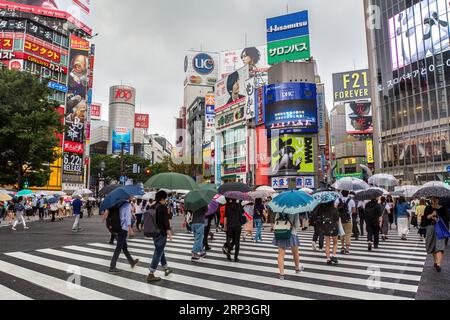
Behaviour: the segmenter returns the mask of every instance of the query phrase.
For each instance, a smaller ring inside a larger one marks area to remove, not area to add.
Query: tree
[[[49,100],[51,91],[47,86],[47,81],[41,81],[33,75],[25,72],[18,72],[0,68],[0,106],[2,121],[0,128],[0,184],[13,185],[18,189],[22,189],[26,181],[32,186],[41,187],[46,185],[49,179],[51,171],[49,165],[57,160],[59,156],[57,149],[59,141],[55,133],[62,133],[61,117],[55,109],[60,105]]]
[[[98,178],[101,171],[100,166],[101,162],[105,162],[105,169],[103,173],[103,177],[108,185],[112,180],[119,181],[121,176],[121,160],[120,156],[104,155],[93,155],[91,158],[91,175]],[[145,174],[144,169],[150,166],[150,161],[134,155],[129,155],[125,154],[123,158],[124,166],[124,174],[128,179],[132,179],[136,183],[143,182],[147,181],[149,177]],[[133,165],[137,164],[141,168],[140,173],[133,173]]]

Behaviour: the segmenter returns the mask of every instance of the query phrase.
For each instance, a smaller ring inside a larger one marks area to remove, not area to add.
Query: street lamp
[[[100,168],[99,179],[97,195],[98,198],[98,193],[102,188],[103,190],[104,184],[104,173],[106,166],[105,162],[103,161],[102,161],[99,166]]]

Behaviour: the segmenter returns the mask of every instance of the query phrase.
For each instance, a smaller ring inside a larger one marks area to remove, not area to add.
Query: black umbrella
[[[367,190],[359,192],[355,197],[355,200],[360,201],[372,200],[382,196],[383,195],[383,191],[376,189],[375,189],[372,188]]]
[[[450,189],[443,187],[433,186],[435,187],[427,187],[419,189],[413,196],[413,198],[428,198],[432,197],[439,198],[450,198]]]
[[[218,191],[219,194],[223,195],[227,192],[235,191],[244,193],[248,193],[252,191],[252,190],[248,185],[241,183],[226,183],[219,188]]]
[[[104,197],[113,191],[122,186],[120,185],[109,185],[107,186],[106,186],[99,191],[99,197]]]

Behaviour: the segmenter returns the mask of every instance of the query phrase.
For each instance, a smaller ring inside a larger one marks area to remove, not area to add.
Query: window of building
[[[23,39],[15,39],[14,42],[14,50],[22,50],[23,48]]]

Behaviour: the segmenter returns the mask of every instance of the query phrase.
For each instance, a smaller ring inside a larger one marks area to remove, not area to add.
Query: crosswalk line
[[[0,260],[0,271],[8,274],[49,290],[53,291],[71,298],[86,300],[120,300],[119,298],[80,286],[76,288],[69,286],[66,281],[31,270],[6,262]]]
[[[301,259],[302,264],[309,270],[314,270],[319,271],[353,274],[360,276],[367,276],[367,269],[359,269],[348,267],[331,266],[331,267],[324,264],[311,264],[305,263],[305,260]],[[421,277],[420,275],[422,271],[416,275],[388,272],[389,268],[385,268],[380,265],[383,277],[401,280],[406,280],[418,282],[420,281]],[[257,264],[276,264],[277,260],[272,258],[256,257],[250,257],[242,255],[242,258],[246,260],[241,263],[246,264],[250,262]],[[151,254],[154,247],[151,245],[129,243],[130,250],[142,250],[147,249],[147,251],[143,251]],[[208,256],[219,258],[226,258],[221,252],[220,249],[216,250],[208,251]],[[166,247],[166,251],[169,251],[183,254],[190,252],[183,248]],[[102,248],[114,248],[107,244],[90,244],[90,246]],[[293,265],[293,259],[288,254],[285,259],[287,264]],[[258,269],[263,266],[258,265]],[[370,266],[375,268],[375,265]],[[220,265],[223,265],[222,261]]]
[[[168,281],[196,287],[208,289],[251,298],[264,300],[268,298],[267,291],[244,287],[235,285],[197,278],[173,274],[164,280]],[[89,263],[105,266],[109,266],[110,260],[106,260],[97,258],[50,249],[46,249],[37,251],[60,257],[83,261]],[[305,297],[283,294],[275,292],[270,294],[270,299],[275,300],[311,300]],[[74,246],[64,247],[76,251],[94,253],[98,255],[111,256],[111,252],[97,250]],[[130,272],[147,276],[149,272],[148,269],[140,267],[137,267]],[[184,264],[171,264],[172,267],[177,268],[184,269],[188,266]],[[135,258],[143,260],[148,259],[148,257],[135,256]],[[118,264],[119,269],[127,266],[126,264]]]
[[[280,281],[274,277],[259,276],[246,273],[221,270],[219,271],[218,276],[229,278],[236,280],[240,280],[270,285],[277,287],[284,287],[286,288],[318,293],[320,294],[337,296],[355,299],[370,300],[411,300],[408,298],[400,297],[391,295],[374,293],[372,292],[355,290],[338,287],[319,285],[295,281]],[[206,267],[202,265],[193,265],[171,262],[170,261],[170,266],[183,270],[207,274],[218,270],[211,267]],[[112,252],[75,246],[66,247],[66,249],[74,250],[92,254],[110,256]],[[177,258],[183,259],[187,256],[177,256]],[[270,293],[270,298],[273,299],[273,293]],[[267,291],[263,299],[267,299]],[[242,289],[248,290],[248,288],[238,287]],[[98,244],[100,248],[104,244]],[[137,257],[139,258],[146,259],[145,257]],[[109,246],[110,250],[113,247]]]
[[[9,288],[2,285],[0,285],[0,301],[9,301],[28,300],[34,300],[32,299],[13,290],[12,290]]]
[[[312,269],[307,268],[307,272],[300,273],[297,278],[313,279],[332,282],[363,286],[363,287],[367,287],[367,279],[369,276],[366,270],[358,270],[360,271],[359,275],[366,276],[366,278],[357,278],[345,276],[333,275],[322,273],[313,272]],[[273,274],[277,274],[278,270],[276,267],[267,267],[257,264],[257,261],[246,260],[244,264],[233,264],[227,265],[227,267],[240,268],[244,267],[247,269],[256,270]],[[395,290],[410,292],[417,292],[418,286],[416,285],[408,285],[392,282],[380,281],[380,287],[384,289]],[[210,265],[216,267],[223,267],[225,262],[217,260],[203,259],[201,265]],[[165,255],[170,258],[183,260],[188,258],[188,256],[169,253]],[[134,253],[145,254],[152,254],[153,251],[133,248],[129,247]],[[217,257],[224,258],[223,254],[213,253],[208,252],[208,257]],[[414,280],[418,282],[420,281],[420,277],[415,277]],[[108,245],[103,245],[98,247],[108,248]],[[327,271],[334,270],[328,267]],[[152,250],[155,248],[154,247],[148,248]],[[276,260],[272,262],[276,265]],[[382,272],[382,276],[386,276]],[[395,276],[394,279],[399,280]],[[249,262],[255,262],[253,264]]]
[[[389,254],[376,251],[368,252],[367,250],[361,253],[352,250],[353,253],[357,253],[356,257],[359,257],[359,259],[368,257],[368,259],[375,258],[382,258],[393,259],[385,262],[404,263],[405,259],[409,261],[417,261],[417,265],[423,265],[423,263],[426,259],[426,257],[418,257],[410,253],[409,255],[393,254]],[[241,249],[257,249],[261,252],[272,252],[278,249],[272,245],[268,245],[259,243],[258,244],[250,242],[240,242]],[[316,251],[312,251],[311,247],[300,246],[300,250],[307,253],[309,255],[318,256],[322,256],[325,254]],[[185,237],[177,237],[177,236],[173,238],[175,241],[180,240],[193,241],[193,238]],[[135,242],[147,243],[152,240],[136,239],[131,239]],[[224,243],[225,243],[225,239],[222,239]]]
[[[81,276],[105,283],[110,284],[125,289],[141,293],[146,295],[168,300],[209,300],[209,298],[200,295],[196,295],[159,287],[149,285],[145,283],[94,270],[82,267],[79,267]],[[73,265],[44,258],[37,256],[19,252],[7,254],[7,255],[15,258],[36,264],[49,267],[56,270],[65,271]],[[40,251],[45,253],[47,251]]]
[[[384,268],[389,269],[418,272],[422,272],[423,268],[424,262],[418,262],[403,260],[397,260],[395,261],[401,265],[388,264],[392,263],[391,259],[385,259],[381,258],[377,259],[373,258],[367,259],[363,259],[366,261],[353,261],[357,259],[362,260],[355,257],[350,256],[346,256],[340,259],[342,264],[363,267],[371,267],[375,264],[382,264]],[[187,244],[174,242],[169,244],[169,248],[173,247],[184,248],[186,249],[186,252],[190,252],[192,248],[192,244],[185,243]],[[257,251],[256,254],[261,257],[267,257],[276,260],[279,254],[275,251],[271,252],[263,252]],[[324,263],[324,258],[305,256],[301,256],[302,261],[313,262],[317,262]],[[251,254],[256,252],[254,251],[247,251],[243,250],[240,252],[240,256],[245,256]],[[405,264],[416,264],[416,267],[407,265]],[[137,243],[132,240],[128,243],[133,244]]]

